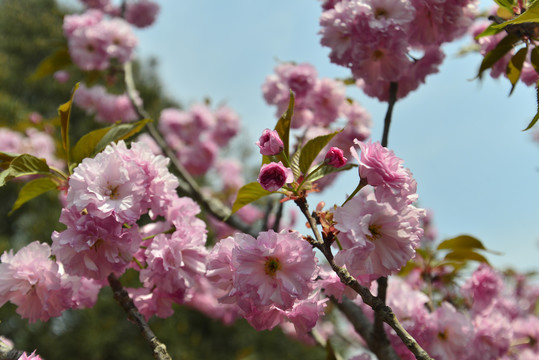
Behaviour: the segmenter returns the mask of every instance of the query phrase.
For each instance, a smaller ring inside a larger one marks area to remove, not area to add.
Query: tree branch
[[[393,328],[399,337],[411,352],[415,355],[416,359],[423,360],[432,360],[432,358],[428,355],[408,332],[401,325],[390,307],[389,307],[379,298],[373,295],[368,288],[363,286],[350,274],[346,268],[340,267],[335,263],[333,255],[331,251],[331,243],[325,242],[317,227],[316,221],[308,211],[308,206],[305,197],[294,200],[306,218],[311,227],[316,240],[310,242],[314,247],[320,250],[325,257],[333,271],[338,275],[342,283],[350,287],[360,295],[364,303],[370,306],[378,315],[383,321]]]
[[[191,198],[200,204],[202,208],[209,212],[214,217],[243,232],[256,237],[256,232],[250,227],[236,217],[232,215],[231,210],[221,202],[214,198],[209,198],[203,194],[200,188],[194,179],[185,169],[176,156],[175,152],[170,148],[153,123],[148,123],[147,126],[149,133],[170,160],[178,175],[181,180],[179,192]],[[127,62],[124,66],[124,78],[127,94],[136,112],[140,119],[151,118],[144,108],[140,104],[135,101],[137,94],[136,87],[134,82],[131,62]]]
[[[381,145],[387,148],[389,131],[392,118],[392,114],[394,106],[397,100],[398,82],[390,82],[389,89],[388,107],[384,121],[384,125],[382,138]]]
[[[144,338],[148,343],[152,350],[154,359],[159,360],[172,360],[166,349],[165,345],[159,341],[140,312],[138,310],[127,292],[114,274],[110,274],[108,277],[108,281],[113,291],[114,298],[120,305],[128,315],[128,319],[134,323],[138,327]]]

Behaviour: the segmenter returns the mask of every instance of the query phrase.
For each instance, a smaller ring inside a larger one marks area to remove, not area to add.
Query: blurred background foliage
[[[83,73],[72,66],[68,67],[71,77],[64,85],[54,80],[51,74],[30,79],[43,59],[67,45],[62,32],[63,15],[72,10],[62,8],[53,0],[0,0],[0,126],[22,131],[30,127],[55,132],[59,139],[57,107],[69,99],[70,92],[75,82],[82,81],[90,85],[98,83],[107,85],[112,92],[123,92],[121,76],[112,70],[105,74]],[[114,301],[109,287],[102,289],[97,305],[92,309],[67,311],[60,317],[49,321],[30,324],[15,313],[15,307],[9,303],[0,308],[0,334],[14,341],[16,348],[30,352],[35,349],[46,360],[77,358],[93,360],[152,358],[150,350],[134,326],[127,319],[121,308]],[[226,326],[191,309],[178,306],[173,317],[166,319],[151,318],[150,324],[158,336],[166,345],[174,359],[322,359],[326,357],[324,349],[306,346],[288,338],[280,330],[256,332],[243,320],[231,326]],[[12,248],[16,250],[35,240],[49,243],[52,231],[61,229],[58,220],[61,208],[57,195],[52,192],[39,196],[8,217],[22,183],[10,183],[0,189],[0,253]],[[162,108],[173,106],[180,107],[178,102],[166,96],[156,73],[157,59],[148,59],[134,64],[137,87],[148,111],[155,119]],[[71,136],[75,140],[89,131],[102,126],[96,123],[82,111],[74,107],[71,120]],[[29,116],[36,111],[44,118],[39,124],[32,123]]]

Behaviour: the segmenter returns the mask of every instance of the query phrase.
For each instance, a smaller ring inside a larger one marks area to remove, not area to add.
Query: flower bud
[[[327,153],[325,157],[325,160],[328,165],[337,168],[343,167],[346,163],[347,159],[345,158],[342,150],[336,147],[331,147]]]
[[[291,169],[287,168],[280,162],[277,163],[273,162],[268,164],[263,165],[261,169],[257,180],[264,189],[270,191],[277,191],[287,183],[291,183],[294,179]]]
[[[284,148],[283,142],[280,138],[276,130],[265,129],[262,134],[260,138],[256,143],[260,149],[260,153],[267,156],[276,155],[282,152]]]

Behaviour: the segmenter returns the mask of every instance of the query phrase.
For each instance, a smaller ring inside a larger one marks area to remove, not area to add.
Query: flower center
[[[447,339],[447,335],[445,329],[443,332],[439,332],[437,335],[437,337],[441,340],[445,340]]]
[[[265,273],[271,277],[275,277],[276,272],[281,269],[281,265],[279,259],[272,257],[267,257],[264,265]]]
[[[381,228],[381,226],[380,225],[372,224],[370,225],[369,225],[368,229],[371,234],[372,235],[366,235],[367,239],[373,242],[378,239],[382,237]]]
[[[386,9],[382,8],[376,8],[374,12],[374,15],[376,19],[378,19],[382,17],[385,18],[387,18],[388,12]]]

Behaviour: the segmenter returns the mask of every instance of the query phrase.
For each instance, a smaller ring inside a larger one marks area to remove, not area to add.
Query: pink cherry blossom
[[[257,180],[264,189],[268,191],[276,191],[283,187],[285,184],[290,183],[294,180],[293,174],[291,169],[287,168],[280,161],[277,163],[273,162],[262,166]]]
[[[92,279],[103,280],[111,273],[122,274],[126,269],[138,249],[141,239],[136,225],[126,228],[112,215],[104,218],[92,216],[91,214],[82,214],[74,207],[63,209],[59,221],[66,225],[67,229],[60,232],[54,231],[52,235],[52,252],[63,265],[68,274],[87,277]]]
[[[157,15],[160,9],[159,4],[153,1],[149,0],[139,0],[135,2],[128,2],[126,8],[125,16],[127,21],[137,27],[142,28],[147,27],[151,25],[155,22]]]
[[[38,355],[36,353],[37,350],[35,350],[29,355],[25,352],[17,359],[19,360],[42,360],[42,358]]]
[[[395,156],[393,151],[381,146],[379,142],[374,143],[370,142],[366,143],[358,141],[354,141],[361,148],[361,155],[359,156],[355,149],[351,148],[352,155],[359,161],[359,173],[360,177],[366,179],[368,183],[376,188],[377,196],[382,199],[390,200],[394,203],[403,202],[408,205],[417,199],[416,191],[417,185],[411,174],[410,170],[402,166],[403,160]]]
[[[489,266],[485,264],[481,264],[461,288],[462,294],[472,302],[472,309],[477,312],[480,312],[486,309],[495,299],[500,293],[503,287],[503,281],[499,274],[498,274]]]
[[[17,306],[16,312],[31,322],[38,320],[46,321],[50,318],[60,316],[62,312],[72,306],[72,291],[71,284],[61,275],[58,264],[50,259],[51,250],[48,244],[35,241],[21,249],[15,255],[12,250],[3,253],[0,257],[0,307],[9,301]]]
[[[454,306],[444,301],[438,309],[433,313],[433,322],[435,325],[435,335],[425,349],[433,358],[452,360],[457,360],[462,359],[469,353],[471,341],[474,333],[472,323],[464,314],[457,311]]]
[[[276,130],[265,129],[256,144],[260,149],[260,154],[268,156],[276,155],[282,152],[284,148],[284,144]]]
[[[367,283],[381,276],[387,276],[403,267],[414,255],[423,231],[419,221],[424,215],[424,210],[416,208],[412,205],[395,209],[390,203],[378,201],[371,187],[363,187],[358,194],[343,206],[336,208],[334,218],[337,223],[335,227],[340,231],[339,238],[343,247],[335,256],[336,263],[341,266],[345,265],[352,274]]]
[[[243,299],[247,298],[253,306],[261,306],[274,305],[281,309],[290,309],[296,299],[302,300],[308,298],[313,288],[313,280],[317,273],[317,265],[312,248],[308,242],[303,239],[299,233],[283,231],[278,233],[271,230],[267,232],[261,232],[257,239],[245,234],[240,234],[235,236],[237,244],[232,250],[232,266],[234,270],[234,288],[232,295],[236,294]],[[239,305],[247,311],[251,310],[240,301]]]

